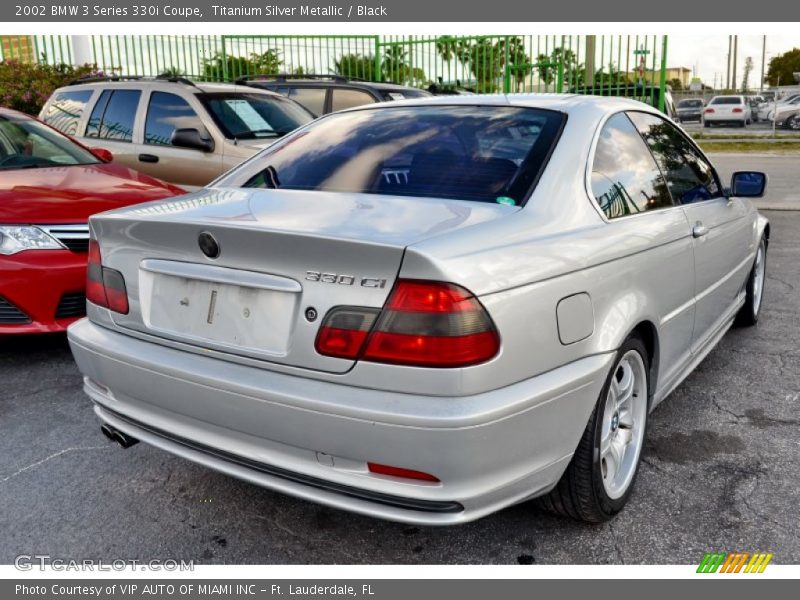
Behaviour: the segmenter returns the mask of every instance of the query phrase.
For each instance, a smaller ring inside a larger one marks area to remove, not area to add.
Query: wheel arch
[[[660,356],[659,337],[657,328],[652,321],[646,319],[638,322],[626,337],[625,339],[635,334],[641,338],[648,354],[649,372],[649,398],[648,403],[650,404],[657,388],[659,368]]]

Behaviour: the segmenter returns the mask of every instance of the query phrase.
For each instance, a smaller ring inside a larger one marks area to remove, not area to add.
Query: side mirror
[[[97,158],[104,162],[109,163],[113,161],[113,156],[112,152],[106,149],[98,147],[90,148],[90,152]]]
[[[763,196],[765,192],[767,184],[767,175],[762,172],[741,171],[733,173],[731,181],[731,195],[741,197],[758,198]]]
[[[203,152],[213,152],[215,145],[213,140],[209,137],[203,137],[199,131],[195,128],[180,128],[173,131],[170,140],[172,146],[199,150]]]

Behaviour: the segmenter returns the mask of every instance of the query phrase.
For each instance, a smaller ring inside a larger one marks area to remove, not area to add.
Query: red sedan
[[[111,154],[103,150],[92,151],[40,122],[19,112],[0,108],[0,334],[42,333],[63,331],[72,322],[85,314],[85,282],[89,237],[88,218],[96,213],[128,205],[183,194],[184,190],[110,162]]]

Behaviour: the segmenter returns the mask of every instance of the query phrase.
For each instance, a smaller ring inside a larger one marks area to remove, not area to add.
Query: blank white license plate
[[[141,271],[142,315],[145,325],[149,328],[196,341],[203,340],[225,345],[256,350],[273,354],[286,354],[290,338],[297,294],[286,292],[200,280],[171,275]]]

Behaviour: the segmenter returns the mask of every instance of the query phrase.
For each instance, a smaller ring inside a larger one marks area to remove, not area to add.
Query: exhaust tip
[[[101,427],[101,431],[104,436],[120,445],[123,448],[128,448],[138,443],[139,440],[120,431],[108,424],[103,424]]]

